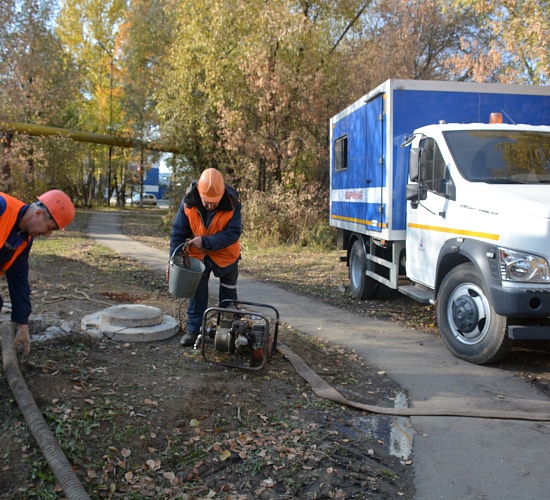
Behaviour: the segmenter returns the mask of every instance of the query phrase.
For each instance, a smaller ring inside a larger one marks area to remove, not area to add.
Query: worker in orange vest
[[[5,193],[0,193],[0,271],[6,275],[12,306],[11,321],[16,324],[16,333],[13,345],[16,349],[21,344],[23,352],[23,360],[29,356],[30,349],[28,319],[31,313],[30,287],[28,279],[28,258],[34,237],[43,236],[49,237],[54,230],[64,229],[75,217],[75,208],[70,198],[63,192],[59,190],[50,190],[41,195],[34,203],[27,204]],[[0,311],[4,302],[0,296]]]
[[[188,241],[189,256],[204,262],[205,270],[197,289],[190,299],[187,314],[187,330],[180,341],[185,347],[194,345],[200,332],[203,315],[208,306],[208,283],[211,271],[220,280],[219,291],[219,302],[226,300],[237,300],[238,263],[240,258],[240,237],[242,229],[241,218],[241,205],[237,191],[225,183],[223,176],[216,168],[209,168],[203,171],[198,181],[193,183],[182,201],[174,221],[170,239],[170,256],[181,245]]]

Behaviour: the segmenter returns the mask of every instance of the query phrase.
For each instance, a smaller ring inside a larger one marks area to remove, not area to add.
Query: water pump
[[[220,303],[220,307],[211,307],[204,312],[201,330],[196,346],[200,347],[203,359],[207,362],[232,367],[254,370],[260,370],[265,364],[267,359],[276,348],[279,322],[279,313],[273,306],[251,302],[227,300]],[[269,315],[265,314],[266,310],[270,311]]]

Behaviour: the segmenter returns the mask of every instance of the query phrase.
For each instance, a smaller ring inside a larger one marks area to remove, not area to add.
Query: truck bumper
[[[493,286],[491,289],[493,307],[498,314],[511,318],[524,318],[528,320],[524,324],[508,326],[508,334],[510,338],[517,340],[550,340],[550,291],[539,289],[506,289],[499,286]],[[539,325],[534,324],[538,318],[545,324]]]
[[[550,340],[550,326],[535,326],[513,325],[508,325],[508,334],[509,338],[516,340]]]
[[[510,289],[499,286],[491,286],[491,292],[492,304],[496,312],[502,316],[513,317],[545,318],[550,316],[550,290],[536,289]]]

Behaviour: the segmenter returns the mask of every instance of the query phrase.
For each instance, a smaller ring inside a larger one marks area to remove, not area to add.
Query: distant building
[[[170,183],[171,177],[171,173],[160,173],[160,157],[157,155],[150,155],[147,160],[151,164],[151,168],[146,168],[143,179],[143,194],[153,194],[159,199],[164,199]],[[138,178],[139,177],[140,167],[139,163],[132,163],[129,167],[136,172]],[[133,193],[137,193],[140,191],[139,184],[135,184],[129,188],[131,188]]]
[[[143,188],[144,194],[154,194],[158,199],[162,199],[161,192],[159,182],[159,169],[157,166],[153,166],[153,167],[145,171],[144,176],[144,181]]]

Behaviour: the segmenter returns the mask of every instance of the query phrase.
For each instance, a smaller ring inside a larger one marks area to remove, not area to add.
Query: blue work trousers
[[[221,268],[214,263],[210,257],[206,256],[203,261],[205,269],[197,289],[190,300],[187,312],[187,332],[200,332],[204,313],[208,307],[208,301],[209,293],[208,284],[211,272],[220,280],[219,289],[219,303],[229,299],[237,301],[238,258],[233,264],[226,267]]]

